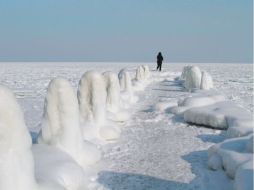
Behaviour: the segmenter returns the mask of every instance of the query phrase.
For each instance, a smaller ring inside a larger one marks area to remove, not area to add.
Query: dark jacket
[[[163,60],[163,56],[159,53],[157,56],[157,63],[160,63],[161,64]]]

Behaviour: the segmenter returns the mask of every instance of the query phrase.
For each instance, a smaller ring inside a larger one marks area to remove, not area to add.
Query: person
[[[161,71],[162,61],[163,61],[163,57],[160,51],[157,56],[157,71],[159,68],[159,71]]]

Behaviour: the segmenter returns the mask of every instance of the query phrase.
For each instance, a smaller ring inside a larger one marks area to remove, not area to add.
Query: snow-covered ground
[[[168,111],[163,112],[158,109],[158,102],[167,102],[176,103],[179,98],[183,98],[190,94],[173,78],[180,76],[182,69],[186,64],[182,64],[164,63],[162,74],[154,71],[155,65],[148,64],[152,73],[152,82],[148,85],[144,91],[135,92],[138,97],[138,102],[131,106],[128,111],[131,115],[130,119],[121,127],[122,131],[121,136],[118,140],[102,146],[102,159],[100,165],[100,170],[97,181],[105,187],[111,190],[156,190],[179,189],[183,190],[192,189],[204,190],[223,189],[233,189],[233,182],[221,171],[213,171],[209,170],[207,165],[208,159],[208,148],[217,143],[222,142],[225,138],[224,133],[218,130],[203,128],[187,124],[179,117],[172,114]],[[117,73],[123,68],[126,67],[131,70],[134,78],[136,68],[141,63],[0,63],[0,83],[9,87],[15,94],[25,114],[25,121],[31,132],[39,132],[42,119],[44,102],[50,80],[56,77],[62,77],[68,79],[76,91],[81,77],[88,70],[93,69],[101,72],[108,71],[113,71]],[[215,87],[228,98],[252,112],[253,112],[253,72],[251,64],[194,64],[206,71],[212,76]]]

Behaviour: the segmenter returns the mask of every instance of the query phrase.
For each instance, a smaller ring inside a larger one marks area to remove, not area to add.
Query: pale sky
[[[253,9],[252,0],[0,0],[0,61],[88,61],[151,62],[155,60],[157,52],[161,51],[167,62],[252,62],[253,54],[253,26],[252,13]]]

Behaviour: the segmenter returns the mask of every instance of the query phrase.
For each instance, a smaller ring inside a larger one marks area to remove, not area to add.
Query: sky
[[[155,61],[157,53],[161,51],[166,62],[217,62],[221,63],[228,62],[253,62],[253,7],[252,0],[0,0],[0,61],[94,61],[98,62],[102,61],[127,62],[151,62]]]

